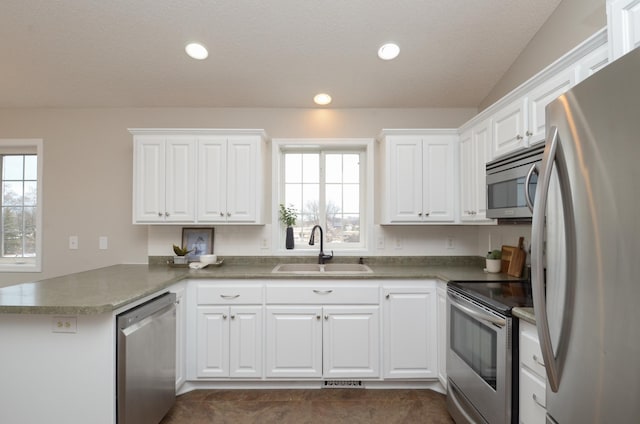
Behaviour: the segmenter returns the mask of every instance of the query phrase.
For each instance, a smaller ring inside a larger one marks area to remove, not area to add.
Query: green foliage
[[[178,256],[184,256],[191,252],[193,250],[190,250],[183,246],[184,247],[181,247],[177,245],[174,244],[173,246],[173,250],[177,257]]]
[[[296,225],[297,213],[296,209],[291,206],[285,208],[284,204],[280,204],[280,220],[285,226],[290,227]]]
[[[488,259],[501,259],[501,251],[496,249],[495,250],[488,252],[487,256],[485,257]]]

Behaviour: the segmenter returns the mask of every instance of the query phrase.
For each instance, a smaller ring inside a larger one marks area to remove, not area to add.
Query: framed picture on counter
[[[198,261],[200,255],[209,254],[213,254],[214,250],[214,227],[209,228],[196,227],[192,228],[182,228],[182,244],[190,251],[188,255],[188,261]]]

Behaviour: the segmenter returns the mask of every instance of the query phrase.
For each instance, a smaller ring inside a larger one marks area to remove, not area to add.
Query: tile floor
[[[446,400],[445,395],[429,390],[338,389],[298,390],[198,390],[179,396],[175,405],[160,424],[183,424],[226,423],[233,424],[256,423],[300,424],[309,423],[365,423],[369,424],[382,423],[386,424],[403,423],[454,423],[446,409]]]

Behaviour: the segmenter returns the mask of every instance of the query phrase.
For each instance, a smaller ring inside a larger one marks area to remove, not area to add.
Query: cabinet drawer
[[[525,424],[542,423],[546,423],[546,410],[545,383],[537,376],[525,368],[521,368],[520,373],[519,398],[519,422]]]
[[[263,287],[260,285],[224,285],[202,284],[197,287],[197,304],[201,305],[206,304],[262,304],[263,300]]]
[[[318,285],[293,286],[281,285],[267,286],[266,291],[266,300],[268,304],[379,304],[379,290],[378,286],[354,286],[318,284]]]
[[[544,378],[546,373],[540,347],[536,327],[530,324],[525,322],[521,324],[520,335],[520,362],[534,372],[540,377]]]

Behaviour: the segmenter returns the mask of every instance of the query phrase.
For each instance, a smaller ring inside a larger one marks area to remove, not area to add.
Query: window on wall
[[[40,190],[41,165],[38,153],[40,144],[35,141],[28,141],[24,142],[0,140],[0,172],[2,195],[0,201],[1,222],[0,257],[0,271],[27,271],[31,272],[40,270],[40,226],[41,195]]]
[[[320,148],[316,150],[286,150],[282,152],[283,158],[283,196],[280,203],[293,207],[298,213],[294,234],[296,248],[318,249],[307,245],[313,225],[321,225],[324,231],[325,247],[337,249],[364,248],[365,200],[364,181],[366,156],[364,151],[352,150],[324,149]]]

